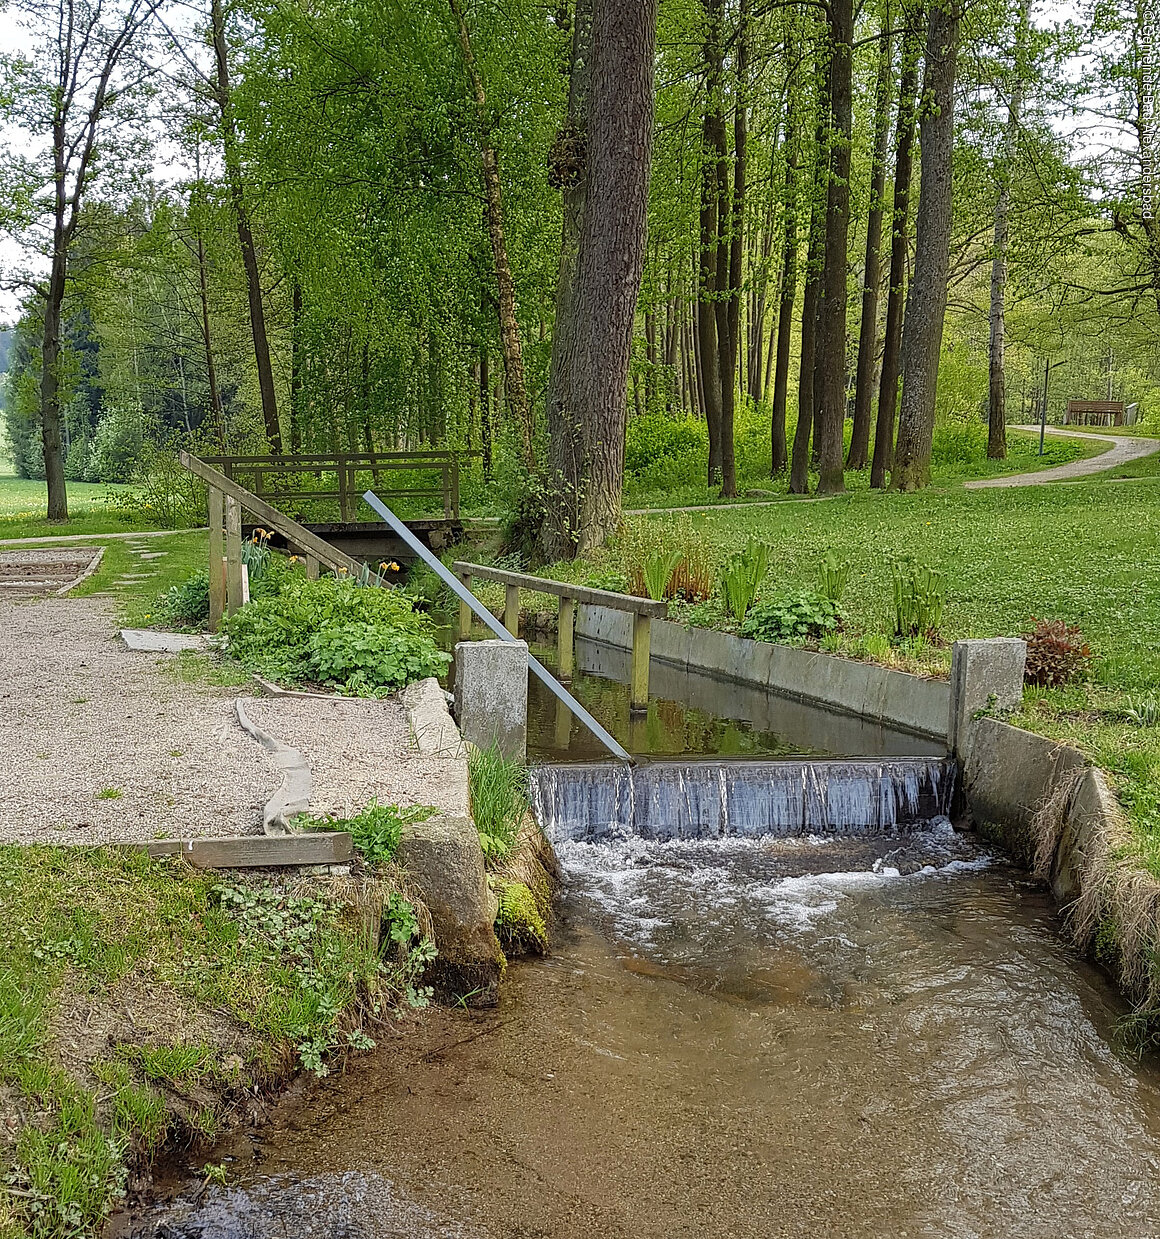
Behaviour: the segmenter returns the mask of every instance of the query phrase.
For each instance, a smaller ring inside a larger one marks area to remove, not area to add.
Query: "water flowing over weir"
[[[887,760],[790,760],[727,762],[656,762],[634,767],[608,762],[534,767],[530,772],[530,797],[536,818],[552,843],[601,840],[634,836],[650,840],[778,837],[887,835],[913,832],[950,815],[955,785],[956,764],[948,758],[903,758]]]

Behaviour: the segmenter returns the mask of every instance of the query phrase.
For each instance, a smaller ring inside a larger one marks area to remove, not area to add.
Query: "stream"
[[[1124,1008],[1106,981],[1062,942],[1055,913],[1042,889],[940,818],[930,828],[893,836],[564,841],[558,845],[567,880],[553,954],[510,967],[497,1011],[435,1010],[408,1018],[341,1076],[308,1087],[282,1105],[267,1128],[241,1133],[176,1167],[179,1195],[137,1222],[132,1234],[168,1239],[436,1239],[716,1239],[910,1236],[1131,1239],[1160,1235],[1160,1073],[1117,1055],[1113,1030]],[[197,1176],[205,1161],[226,1164],[228,1183],[206,1187]]]

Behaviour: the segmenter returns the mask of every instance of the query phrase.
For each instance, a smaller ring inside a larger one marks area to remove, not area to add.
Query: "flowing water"
[[[867,829],[814,834],[816,805],[778,834],[729,829],[748,791],[691,817],[689,787],[707,787],[707,772],[653,771],[652,791],[609,801],[601,828],[590,817],[603,793],[582,773],[540,775],[535,795],[568,877],[554,952],[547,960],[513,965],[495,1012],[432,1011],[389,1033],[343,1077],[310,1088],[281,1107],[269,1128],[238,1135],[188,1165],[226,1161],[231,1183],[187,1192],[137,1224],[134,1234],[186,1239],[457,1237],[464,1239],[726,1239],[911,1236],[1136,1239],[1160,1235],[1160,1077],[1151,1065],[1130,1065],[1114,1051],[1114,1025],[1123,1008],[1103,978],[1064,945],[1046,894],[938,813],[945,786],[930,768],[888,772],[898,820]],[[688,828],[639,830],[665,807]],[[755,769],[742,781],[751,793],[771,776]]]

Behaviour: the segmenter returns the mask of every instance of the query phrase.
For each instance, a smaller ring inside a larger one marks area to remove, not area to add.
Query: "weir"
[[[889,759],[805,759],[762,761],[651,762],[634,768],[612,762],[538,766],[529,771],[529,789],[533,812],[550,841],[597,841],[634,836],[649,840],[782,837],[817,835],[856,836],[902,834],[925,829],[933,819],[949,816],[955,788],[956,764],[951,758],[918,757]]]

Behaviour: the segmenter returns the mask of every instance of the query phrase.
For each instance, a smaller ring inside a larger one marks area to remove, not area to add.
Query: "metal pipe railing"
[[[412,532],[372,491],[363,493],[364,500],[423,562],[434,571],[455,594],[499,639],[512,643],[518,641],[463,584]],[[624,762],[635,764],[632,757],[608,732],[542,665],[529,651],[527,656],[529,668],[561,702],[579,718],[609,751]]]

